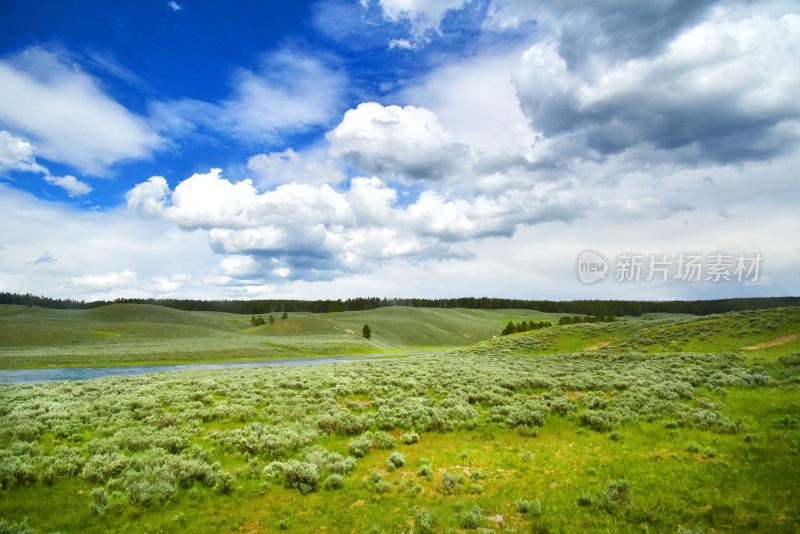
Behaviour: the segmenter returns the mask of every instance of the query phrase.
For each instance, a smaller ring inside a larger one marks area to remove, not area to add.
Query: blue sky
[[[797,294],[800,251],[798,209],[800,45],[799,3],[668,0],[660,3],[503,0],[323,0],[312,2],[186,2],[29,2],[3,6],[0,21],[0,290],[89,299],[129,296],[221,298],[343,298],[355,296],[504,296],[526,298],[695,298]],[[720,252],[731,257],[730,273],[738,255],[763,257],[758,276],[745,281],[681,280],[676,259],[691,252],[707,259]],[[626,253],[667,256],[672,265],[668,281],[614,281],[617,256]],[[608,258],[608,278],[587,286],[576,277],[576,257],[587,248]]]

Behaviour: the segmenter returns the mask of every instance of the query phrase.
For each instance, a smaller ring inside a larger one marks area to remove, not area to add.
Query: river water
[[[187,370],[205,370],[238,368],[316,365],[336,362],[345,363],[363,361],[370,358],[381,357],[389,358],[429,353],[428,351],[396,354],[369,354],[323,357],[277,359],[254,361],[186,364],[148,365],[105,367],[84,367],[0,370],[0,383],[12,384],[33,383],[70,380],[79,381],[116,376],[126,376],[160,372]]]

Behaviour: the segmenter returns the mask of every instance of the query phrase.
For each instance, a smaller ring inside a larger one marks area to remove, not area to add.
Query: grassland
[[[113,304],[88,310],[59,310],[30,307],[0,305],[0,368],[20,368],[211,362],[347,354],[366,354],[466,346],[498,334],[509,320],[557,320],[561,316],[521,310],[420,309],[404,307],[384,308],[368,311],[321,314],[293,313],[284,321],[274,313],[275,322],[252,328],[249,316],[215,312],[190,312],[143,304]],[[372,328],[372,338],[368,340],[360,336],[364,322]]]
[[[598,351],[609,353],[632,350],[651,353],[664,352],[732,352],[747,358],[751,362],[770,362],[782,355],[800,351],[800,308],[789,307],[767,310],[738,312],[700,317],[688,315],[668,314],[649,314],[612,323],[581,324],[542,329],[526,333],[523,340],[512,340],[519,335],[500,340],[492,345],[493,350],[501,350],[505,343],[512,343],[518,351],[520,343],[526,345],[525,354],[551,354],[580,351]]]
[[[12,532],[24,522],[35,532],[433,532],[798,532],[800,526],[800,354],[790,334],[800,330],[800,308],[788,308],[708,317],[655,317],[611,323],[562,326],[499,338],[458,351],[403,359],[294,368],[180,372],[80,382],[0,387],[0,516]],[[341,326],[361,316],[339,318]],[[225,321],[213,313],[204,319]]]

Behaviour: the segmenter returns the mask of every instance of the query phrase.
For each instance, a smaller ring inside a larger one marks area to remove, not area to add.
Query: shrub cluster
[[[402,453],[394,451],[390,454],[385,463],[388,470],[392,471],[397,468],[401,467],[405,465],[405,457]]]
[[[455,493],[464,486],[465,476],[461,473],[457,473],[445,472],[442,477],[439,487],[440,492],[447,495]]]
[[[629,482],[625,479],[620,479],[616,480],[612,479],[608,483],[604,491],[597,494],[592,494],[588,492],[584,492],[578,497],[577,502],[578,506],[593,506],[601,508],[610,513],[620,509],[626,509],[630,506],[631,500],[631,487]]]
[[[275,461],[269,464],[264,470],[264,474],[267,479],[282,479],[286,486],[298,489],[301,493],[305,494],[315,490],[320,476],[320,471],[316,464],[308,462],[295,460],[289,460],[285,462],[279,461]]]
[[[537,499],[529,500],[521,499],[521,498],[516,500],[515,504],[518,511],[522,514],[530,514],[537,517],[542,515],[542,509],[540,501]]]
[[[481,524],[483,516],[483,510],[480,506],[476,504],[470,510],[463,512],[460,516],[460,527],[467,529],[477,529]]]
[[[419,433],[412,431],[402,434],[399,438],[402,443],[407,444],[411,444],[419,442]]]
[[[352,457],[345,457],[338,453],[328,451],[321,446],[315,445],[308,450],[304,456],[304,461],[311,463],[317,466],[320,471],[328,471],[340,475],[345,475],[351,472],[356,467],[356,460]]]
[[[362,458],[370,451],[373,445],[371,432],[367,432],[349,442],[348,447],[350,453],[357,458]]]

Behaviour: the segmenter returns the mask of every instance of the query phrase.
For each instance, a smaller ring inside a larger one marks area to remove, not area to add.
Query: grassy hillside
[[[369,311],[322,314],[291,313],[285,321],[276,313],[275,322],[251,328],[250,317],[219,312],[190,312],[143,304],[113,304],[88,310],[61,310],[5,305],[0,305],[0,368],[96,365],[116,365],[134,363],[166,363],[255,359],[323,355],[393,352],[423,347],[436,348],[469,345],[497,334],[508,320],[557,320],[559,316],[523,310],[493,310],[425,309],[404,307],[384,308]],[[364,322],[372,328],[372,337],[369,341],[360,336]]]
[[[529,354],[550,354],[579,351],[596,351],[611,353],[630,350],[653,353],[660,352],[732,352],[743,356],[752,361],[768,361],[800,351],[800,306],[769,310],[747,311],[700,317],[682,315],[650,314],[638,319],[627,318],[613,323],[601,323],[558,326],[517,334],[500,339],[491,346],[501,348],[509,343]]]
[[[275,322],[252,328],[249,316],[215,312],[190,312],[143,304],[115,304],[87,310],[59,310],[0,305],[0,368],[224,361],[323,355],[384,353],[418,349],[467,346],[495,337],[508,321],[552,321],[555,325],[562,314],[548,314],[525,310],[485,310],[389,307],[366,311],[322,314],[291,313],[286,321],[274,314]],[[800,307],[738,312],[701,317],[676,314],[647,314],[638,318],[624,318],[616,322],[557,326],[510,336],[524,337],[529,354],[550,354],[566,352],[634,350],[648,352],[696,351],[705,352],[729,351],[744,355],[752,361],[767,361],[800,350]],[[371,326],[372,338],[368,340],[359,335],[365,322]]]
[[[319,532],[338,533],[449,532],[794,533],[800,531],[800,395],[800,352],[776,357],[774,350],[789,351],[792,341],[748,351],[741,344],[780,338],[797,326],[797,308],[755,313],[733,314],[707,320],[671,318],[551,328],[552,345],[582,345],[602,338],[648,351],[604,348],[547,354],[541,331],[503,337],[455,352],[402,359],[291,368],[190,371],[76,382],[0,387],[0,517],[7,525],[26,521],[36,532]],[[737,346],[739,353],[710,350],[650,352],[659,347],[693,343],[704,334],[707,348]],[[311,317],[297,329],[326,337],[326,325]],[[751,353],[761,354],[768,365],[753,365]],[[359,317],[341,316],[340,329]],[[287,322],[275,330],[294,328]]]

